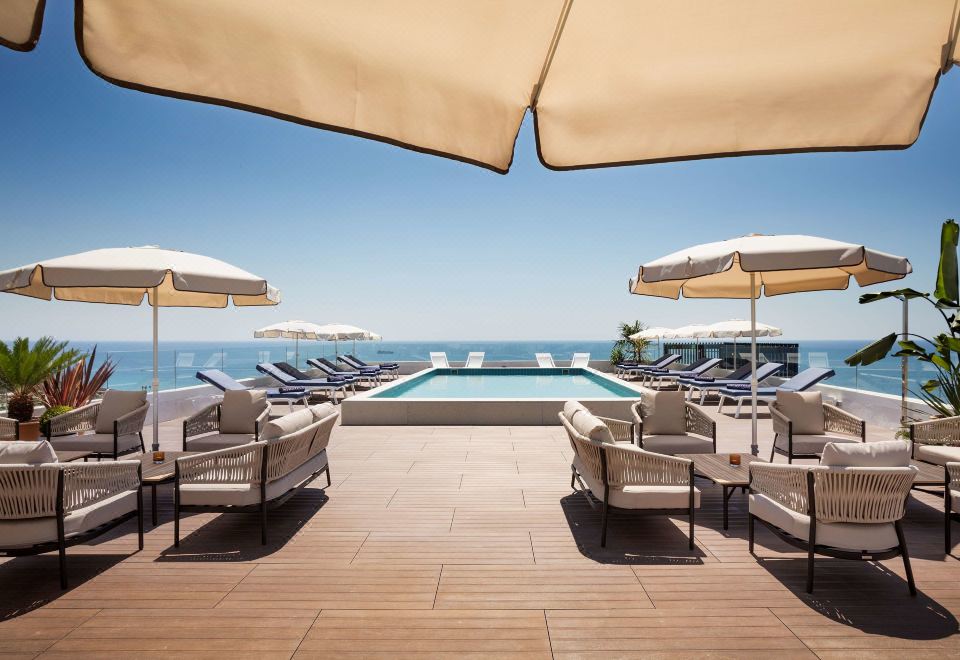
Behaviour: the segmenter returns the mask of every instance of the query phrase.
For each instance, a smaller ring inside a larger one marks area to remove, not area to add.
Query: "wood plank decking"
[[[816,594],[803,594],[805,559],[758,527],[758,560],[747,552],[744,496],[733,494],[729,532],[721,530],[721,488],[700,481],[704,501],[697,517],[697,548],[688,551],[683,519],[613,517],[607,550],[598,548],[599,514],[569,490],[569,445],[560,427],[343,427],[335,430],[330,455],[333,487],[322,490],[322,478],[271,516],[271,545],[260,547],[257,516],[198,514],[185,518],[182,547],[172,548],[171,486],[160,487],[160,526],[147,532],[145,550],[138,554],[132,523],[68,553],[72,589],[58,590],[56,554],[0,562],[0,658],[166,657],[231,658],[493,658],[707,657],[716,658],[960,658],[960,561],[942,553],[942,501],[920,492],[912,498],[905,528],[921,596],[909,598],[899,559],[876,564],[818,558]],[[749,422],[720,416],[719,451],[748,451]],[[163,448],[178,449],[178,423],[163,425]],[[769,453],[769,421],[764,421],[761,457]],[[870,429],[871,439],[889,438],[889,431]]]

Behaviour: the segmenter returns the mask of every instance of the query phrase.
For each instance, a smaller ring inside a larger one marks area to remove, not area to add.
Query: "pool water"
[[[564,369],[482,368],[478,369],[434,369],[394,386],[373,394],[370,398],[389,399],[503,399],[588,399],[639,398],[640,392],[611,379],[583,369]]]

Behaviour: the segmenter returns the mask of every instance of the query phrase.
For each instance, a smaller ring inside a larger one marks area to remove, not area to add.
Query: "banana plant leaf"
[[[886,357],[889,353],[897,339],[897,334],[893,333],[875,341],[843,360],[848,366],[866,366],[874,363]]]
[[[937,277],[936,289],[934,294],[938,301],[938,305],[949,307],[956,307],[960,298],[960,287],[958,287],[958,266],[957,257],[958,239],[960,239],[960,226],[953,220],[947,220],[943,225],[941,235],[941,251]]]
[[[905,288],[896,290],[873,293],[862,294],[859,299],[859,304],[865,304],[877,301],[891,298],[902,299],[911,299],[927,297],[928,294],[917,291],[911,288]]]

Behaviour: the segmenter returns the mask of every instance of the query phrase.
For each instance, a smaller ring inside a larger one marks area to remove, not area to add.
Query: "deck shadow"
[[[157,562],[219,562],[252,561],[271,555],[284,547],[311,519],[329,500],[325,490],[306,488],[279,507],[268,513],[267,534],[267,545],[260,544],[260,513],[214,513],[214,518],[191,532],[187,532],[181,527],[180,547],[170,546],[157,557]],[[197,515],[212,515],[208,514],[182,514],[181,525]]]
[[[633,515],[629,512],[614,510],[609,513],[606,548],[600,548],[601,516],[599,505],[594,510],[581,492],[574,492],[559,501],[578,549],[583,556],[593,561],[604,564],[635,565],[701,565],[705,555],[699,547],[689,550],[684,517],[684,527],[679,529],[670,516],[660,515],[649,516]]]

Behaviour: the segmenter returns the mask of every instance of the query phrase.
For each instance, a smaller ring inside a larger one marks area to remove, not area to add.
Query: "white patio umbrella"
[[[358,340],[362,341],[380,339],[380,335],[359,327],[340,323],[331,323],[319,326],[317,334],[320,339],[334,342],[335,346],[335,355],[338,355],[338,342],[342,340]]]
[[[804,235],[786,235],[774,236],[752,235],[744,237],[690,247],[642,265],[635,280],[629,282],[631,293],[678,299],[681,295],[692,298],[749,298],[751,314],[751,359],[756,364],[756,300],[762,293],[768,296],[799,292],[838,289],[847,289],[851,275],[861,287],[902,278],[913,271],[906,258],[875,251],[860,245]],[[755,370],[751,378],[752,420],[752,452],[757,453],[757,382]]]
[[[235,306],[273,305],[280,303],[280,293],[263,279],[217,259],[190,253],[145,246],[141,247],[100,249],[38,262],[0,272],[0,291],[42,299],[113,304],[140,305],[145,297],[153,309],[153,377],[152,381],[153,449],[158,449],[159,384],[158,367],[158,307],[226,307],[231,300]]]
[[[658,343],[658,350],[662,350],[662,339],[669,336],[674,330],[666,327],[650,327],[629,336],[629,339],[634,340],[642,339],[647,340],[657,339]]]
[[[714,338],[732,338],[734,342],[734,368],[737,368],[738,354],[736,346],[738,338],[755,336],[760,337],[774,337],[783,335],[781,329],[774,326],[758,322],[751,324],[750,320],[737,319],[725,320],[708,325],[709,337]]]
[[[299,367],[299,339],[319,340],[322,331],[320,325],[301,320],[290,320],[273,324],[254,331],[254,338],[282,338],[295,340],[295,366]]]
[[[453,158],[505,173],[513,160],[515,139],[528,108],[533,114],[538,156],[547,167],[561,169],[748,154],[907,147],[916,140],[939,77],[960,59],[956,0],[726,0],[699,3],[652,0],[485,0],[481,2],[426,0],[348,2],[228,0],[130,2],[119,0],[77,1],[76,42],[86,66],[107,81],[136,90],[236,108]],[[0,44],[31,50],[40,34],[43,0],[0,1]]]
[[[702,324],[690,324],[674,329],[671,334],[665,335],[665,338],[674,339],[696,339],[709,337],[709,326]]]

